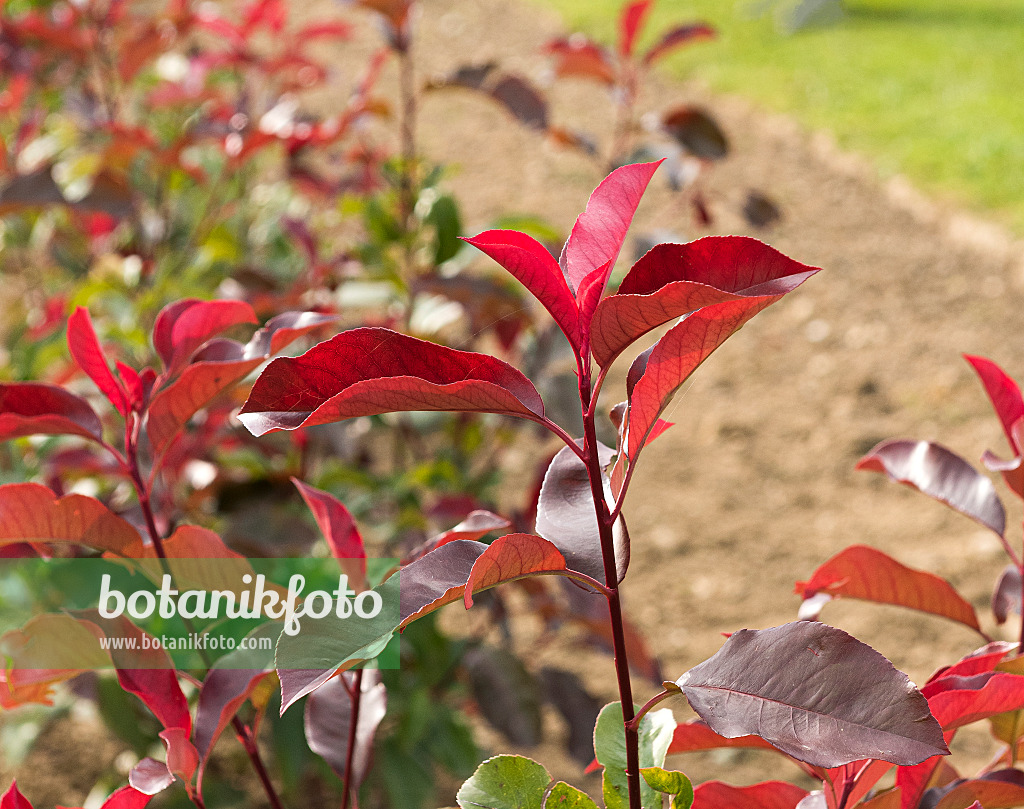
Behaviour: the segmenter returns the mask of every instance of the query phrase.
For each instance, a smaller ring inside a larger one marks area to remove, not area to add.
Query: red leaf
[[[716,733],[703,720],[692,720],[677,725],[673,738],[668,750],[668,755],[726,748],[752,748],[765,749],[778,752],[776,748],[759,737],[751,735],[732,738],[726,738]]]
[[[175,777],[179,778],[186,784],[190,784],[199,764],[199,755],[197,750],[189,740],[189,731],[180,727],[165,729],[159,735],[164,742],[166,750],[166,767]]]
[[[1012,428],[1019,419],[1024,418],[1024,398],[1018,385],[996,364],[990,360],[978,356],[964,355],[981,380],[993,406],[1001,422],[1008,441],[1019,456],[1022,449],[1018,444]]]
[[[328,493],[312,487],[293,477],[292,481],[312,513],[334,557],[339,560],[342,568],[348,576],[353,589],[358,591],[364,589],[366,584],[366,555],[364,543],[352,516],[346,507],[338,500]]]
[[[70,351],[76,363],[92,380],[123,417],[129,412],[128,397],[122,385],[113,375],[108,366],[91,321],[88,311],[82,307],[77,307],[69,318],[67,337]]]
[[[152,796],[146,794],[135,789],[130,784],[120,788],[110,795],[102,805],[101,809],[144,809],[149,802]],[[58,805],[57,809],[68,809]]]
[[[944,617],[964,624],[976,631],[981,632],[974,609],[947,581],[933,574],[906,567],[881,551],[863,545],[856,545],[847,548],[820,566],[810,580],[796,583],[796,591],[804,600],[823,592],[832,597],[847,597],[906,607]]]
[[[900,793],[900,809],[916,809],[922,797],[938,767],[943,760],[940,756],[927,759],[917,765],[898,767],[896,773],[896,786]]]
[[[21,794],[16,785],[16,780],[12,780],[11,784],[9,788],[0,799],[0,809],[33,809],[32,804]]]
[[[76,435],[102,442],[102,426],[98,417],[86,400],[54,385],[30,382],[12,383],[0,383],[0,440],[7,440],[18,437],[36,434],[65,435]]]
[[[271,431],[323,424],[353,417],[405,410],[438,410],[488,412],[517,416],[544,423],[543,401],[531,382],[512,366],[487,355],[451,349],[381,328],[358,328],[343,333],[310,349],[300,357],[274,359],[257,380],[238,417],[255,436]]]
[[[558,264],[545,247],[528,235],[508,230],[489,230],[465,241],[476,247],[496,261],[525,286],[546,308],[574,348],[578,351],[580,347],[579,313],[575,299]]]
[[[411,555],[417,557],[448,543],[459,540],[479,540],[490,532],[508,528],[511,524],[507,519],[486,510],[479,509],[472,511],[461,523],[431,539]]]
[[[796,805],[808,794],[805,790],[787,782],[773,781],[765,782],[745,787],[736,787],[717,781],[709,781],[695,786],[693,809],[795,809]]]
[[[588,39],[579,35],[575,35],[567,39],[554,40],[545,46],[545,52],[554,57],[554,72],[557,77],[575,77],[592,79],[610,86],[614,85],[616,81],[615,66],[604,48]]]
[[[488,94],[505,108],[514,118],[527,127],[544,132],[548,127],[548,105],[543,96],[523,78],[510,74],[502,77],[488,90]]]
[[[661,58],[673,50],[677,48],[695,41],[714,38],[717,34],[715,29],[710,25],[702,23],[695,23],[674,28],[665,33],[661,38],[644,56],[644,63],[648,65]]]
[[[968,676],[994,671],[1006,656],[1017,648],[1017,644],[1001,641],[993,641],[969,654],[956,663],[941,668],[929,678],[928,683],[947,676]]]
[[[58,498],[50,489],[35,483],[15,483],[0,486],[0,547],[21,542],[38,543],[75,543],[124,556],[141,541],[138,533],[132,525],[115,515],[97,500],[83,495],[73,494]]]
[[[902,765],[916,764],[931,756],[948,752],[939,725],[929,712],[929,703],[907,678],[879,653],[839,629],[819,623],[802,621],[763,630],[741,630],[732,634],[726,644],[711,658],[676,680],[693,709],[719,734],[728,737],[756,734],[796,759],[821,767],[836,767],[862,759],[880,759]]]
[[[153,334],[154,345],[165,366],[165,375],[170,376],[187,363],[192,354],[202,345],[212,338],[230,328],[242,323],[257,323],[256,316],[249,304],[239,300],[221,300],[203,301],[195,299],[186,299],[165,307],[158,315]]]
[[[959,456],[939,444],[923,441],[901,440],[882,441],[858,462],[856,468],[886,473],[890,479],[917,489],[981,524],[1002,537],[1005,530],[1005,512],[990,480],[979,473]]]
[[[246,345],[227,340],[212,340],[193,360],[173,383],[159,392],[153,399],[147,411],[147,433],[155,454],[162,453],[190,419],[219,394],[240,381],[269,357],[299,337],[334,320],[334,316],[317,314],[312,312],[293,312],[276,316],[254,334]]]
[[[352,756],[352,775],[345,781],[357,790],[365,778],[369,767],[375,732],[386,712],[388,695],[377,670],[366,669],[359,675],[348,671],[333,678],[309,695],[305,706],[304,721],[305,736],[311,750],[322,757],[339,777],[345,779],[352,720],[352,698],[350,691],[360,682],[360,698],[354,739],[355,747]]]
[[[504,536],[494,541],[476,560],[465,585],[464,602],[468,610],[473,604],[473,594],[511,580],[544,572],[557,572],[566,570],[566,561],[557,548],[548,540],[529,534],[518,533]]]
[[[927,698],[932,713],[946,732],[953,730],[1000,713],[1024,708],[1024,676],[1000,672],[988,672],[971,676],[946,676],[931,681],[922,688],[922,692]]]
[[[625,165],[607,176],[592,194],[585,210],[578,218],[563,248],[559,263],[571,289],[578,290],[583,281],[596,269],[606,266],[604,281],[601,285],[602,291],[620,250],[642,196],[651,178],[662,161],[650,163]]]
[[[325,38],[330,39],[348,39],[352,34],[352,26],[342,22],[326,22],[322,23],[313,23],[300,28],[295,35],[299,42],[308,42],[317,39]]]
[[[636,39],[640,30],[643,26],[654,0],[635,0],[624,5],[620,14],[618,30],[618,37],[619,53],[625,57],[630,57],[633,53]]]
[[[591,346],[596,360],[603,367],[608,365],[632,342],[656,327],[702,307],[737,300],[768,299],[768,304],[794,289],[819,270],[793,260],[756,239],[736,236],[704,238],[684,245],[660,244],[649,251],[633,266],[620,285],[617,293],[606,298],[598,305],[591,324]]]
[[[1021,806],[1024,802],[1024,774],[1013,768],[988,773],[980,778],[956,781],[941,790],[939,799],[934,805],[936,809],[970,809],[975,806],[996,809]]]

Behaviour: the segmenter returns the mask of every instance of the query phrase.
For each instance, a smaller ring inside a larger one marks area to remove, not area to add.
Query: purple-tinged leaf
[[[328,493],[308,485],[293,477],[292,481],[312,513],[333,555],[349,578],[350,585],[356,592],[366,588],[366,556],[365,547],[360,533],[350,512],[339,500]]]
[[[530,83],[520,76],[509,74],[499,79],[488,91],[489,95],[500,104],[518,121],[526,127],[543,132],[548,129],[548,105],[546,100]]]
[[[79,306],[68,319],[67,338],[70,352],[79,368],[87,374],[123,417],[129,412],[128,398],[123,386],[113,375],[108,366],[87,310]]]
[[[855,545],[845,549],[819,567],[808,581],[797,582],[795,592],[805,600],[820,594],[826,594],[831,597],[845,597],[901,606],[940,616],[964,624],[977,632],[981,631],[974,609],[947,581],[933,574],[906,567],[879,550],[867,546]]]
[[[939,444],[924,441],[902,440],[888,440],[880,443],[859,461],[855,468],[885,473],[890,479],[917,489],[981,524],[1003,538],[1005,529],[1005,512],[990,480],[976,471],[973,467],[959,456]]]
[[[929,714],[928,702],[905,675],[895,669],[882,655],[839,629],[815,622],[798,622],[763,630],[736,631],[713,657],[690,670],[676,681],[694,710],[719,734],[728,738],[756,734],[794,758],[821,767],[835,767],[861,759],[880,759],[901,765],[915,764],[934,755],[948,753],[938,722]]]
[[[568,726],[568,738],[565,745],[566,749],[577,762],[586,765],[594,759],[593,732],[596,721],[603,703],[588,692],[579,677],[572,673],[550,667],[543,667],[538,674],[542,686],[542,691],[546,701],[553,705]]]
[[[310,694],[306,702],[304,718],[305,736],[311,750],[322,757],[340,778],[345,778],[352,727],[353,705],[352,692],[356,686],[357,680],[361,682],[359,705],[354,737],[355,747],[352,756],[352,772],[348,782],[353,789],[358,789],[368,772],[375,733],[386,712],[387,695],[378,670],[366,669],[359,676],[352,672],[345,672],[331,679]]]
[[[576,301],[557,262],[544,246],[528,235],[508,230],[489,230],[465,241],[491,257],[525,286],[540,302],[551,315],[572,346],[578,350],[580,346],[579,314]]]
[[[295,358],[274,359],[257,380],[238,417],[254,435],[337,421],[357,416],[407,410],[436,410],[490,412],[544,422],[544,404],[535,387],[524,375],[506,363],[486,355],[447,348],[381,328],[359,328],[342,333]]]
[[[469,513],[465,519],[450,529],[433,538],[429,543],[432,549],[456,540],[479,540],[487,534],[492,532],[510,527],[511,523],[505,518],[484,509],[477,509]]]
[[[992,610],[998,624],[1003,625],[1010,614],[1020,615],[1022,611],[1022,583],[1020,569],[1015,565],[1010,564],[1004,569],[999,578],[992,596]]]
[[[153,334],[154,345],[165,366],[167,375],[172,375],[187,363],[192,354],[207,341],[234,326],[245,323],[253,324],[258,321],[251,306],[246,302],[232,299],[204,301],[196,299],[186,299],[165,307],[157,317]]]
[[[666,112],[662,119],[662,126],[666,133],[688,152],[701,160],[711,161],[724,159],[728,155],[729,149],[728,139],[713,117],[703,110],[695,107],[683,106]]]
[[[554,65],[553,70],[556,77],[572,77],[590,79],[612,87],[616,81],[616,71],[614,62],[602,46],[580,35],[574,35],[569,38],[558,39],[550,42],[545,46],[545,52],[553,57]]]
[[[807,791],[787,782],[775,781],[764,782],[744,787],[737,787],[718,781],[709,781],[695,786],[692,809],[794,809],[808,795]]]
[[[709,25],[702,23],[695,23],[674,28],[666,32],[661,38],[644,56],[644,63],[648,65],[661,58],[675,49],[695,41],[714,38],[717,34],[715,29]]]
[[[743,216],[749,224],[756,228],[767,228],[782,220],[782,213],[779,207],[772,198],[757,190],[750,190],[742,208]]]
[[[563,447],[551,462],[545,475],[537,506],[536,532],[554,545],[563,556],[567,567],[607,585],[595,506],[587,468],[580,458],[568,447]],[[620,515],[613,528],[615,544],[616,574],[619,582],[624,577],[629,563],[629,537],[624,521]],[[613,451],[605,445],[598,445],[602,469],[611,461]],[[610,480],[602,474],[606,500],[611,500]]]
[[[625,165],[610,173],[593,192],[584,211],[578,218],[563,248],[559,263],[571,290],[577,291],[584,280],[596,269],[607,266],[602,291],[620,250],[637,208],[651,178],[662,161],[650,163]]]
[[[464,603],[468,610],[473,604],[473,594],[505,582],[526,576],[544,573],[557,573],[566,570],[566,561],[555,545],[545,539],[529,534],[518,533],[504,536],[494,541],[475,561],[464,587]]]
[[[12,780],[11,784],[0,800],[0,809],[33,809],[32,805],[21,793],[16,784],[16,780]]]
[[[923,687],[922,692],[927,698],[932,713],[945,733],[1001,713],[1024,708],[1024,676],[1002,672],[987,672],[970,676],[951,675],[932,680]]]
[[[631,343],[654,328],[695,310],[728,301],[766,299],[769,304],[794,289],[819,270],[795,261],[756,239],[737,236],[703,238],[687,244],[658,244],[638,260],[623,280],[616,294],[605,298],[598,306],[591,324],[591,347],[595,358],[602,367],[607,366]]]
[[[171,785],[176,778],[169,770],[166,764],[150,757],[146,757],[133,767],[128,778],[130,787],[148,796],[156,795]]]
[[[1006,657],[1017,648],[1017,644],[1003,641],[993,641],[974,651],[957,662],[951,665],[942,667],[929,678],[928,683],[943,677],[956,675],[961,676],[970,676],[995,670]]]
[[[0,441],[35,434],[64,435],[75,435],[102,442],[102,425],[98,417],[86,400],[54,385],[30,382],[0,383]]]
[[[627,58],[633,55],[636,39],[645,22],[654,0],[633,0],[624,5],[621,11],[618,24],[618,50],[620,55]]]
[[[473,698],[482,717],[512,744],[521,747],[533,747],[542,741],[541,695],[537,682],[518,657],[508,650],[480,644],[467,650],[461,661]]]

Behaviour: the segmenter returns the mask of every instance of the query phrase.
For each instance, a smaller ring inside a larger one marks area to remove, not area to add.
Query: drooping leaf
[[[473,605],[473,594],[505,582],[528,575],[544,572],[557,572],[566,570],[566,560],[554,544],[540,537],[529,534],[517,533],[501,537],[490,544],[474,563],[464,587],[464,601],[467,609]]]
[[[544,809],[598,809],[597,804],[586,794],[574,787],[562,781],[558,781],[549,789],[544,804]]]
[[[597,518],[587,467],[569,447],[563,447],[551,462],[545,475],[537,507],[536,531],[555,546],[562,554],[569,569],[581,572],[607,585]],[[625,575],[629,560],[629,542],[624,520],[620,515],[613,528],[617,577],[620,582]],[[611,459],[613,450],[601,444],[599,450],[602,469]],[[611,499],[610,483],[602,472],[606,501]]]
[[[594,731],[594,744],[597,761],[603,766],[603,793],[606,809],[624,809],[629,806],[628,792],[626,743],[621,702],[614,702],[605,706],[600,713]],[[669,709],[650,711],[641,718],[638,730],[639,742],[639,764],[641,768],[659,767],[663,765],[676,723]],[[662,803],[661,794],[643,781],[640,785],[642,809],[661,809]]]
[[[354,734],[355,747],[352,757],[352,772],[348,782],[353,789],[358,789],[368,772],[376,729],[384,717],[387,707],[387,695],[378,670],[366,669],[358,675],[352,672],[345,672],[330,680],[309,695],[306,701],[304,719],[305,736],[311,750],[322,757],[339,777],[345,779],[353,715],[353,701],[352,692],[360,682],[358,714]]]
[[[927,700],[932,713],[946,733],[980,720],[1005,712],[1024,708],[1024,676],[1002,672],[988,672],[970,676],[952,675],[932,680],[921,689]]]
[[[1016,565],[1010,564],[1003,571],[998,580],[992,596],[992,610],[998,624],[1003,625],[1010,614],[1022,614],[1022,583],[1020,570]]]
[[[826,594],[832,597],[847,597],[906,607],[936,615],[961,623],[980,633],[980,628],[974,609],[946,580],[932,574],[904,566],[883,552],[867,546],[855,545],[845,549],[819,567],[808,581],[797,582],[795,591],[805,600],[820,594]]]
[[[554,58],[553,72],[559,78],[570,77],[590,79],[609,86],[615,85],[616,79],[616,72],[614,63],[603,47],[584,37],[576,35],[569,38],[558,39],[548,43],[545,47],[545,52]]]
[[[631,343],[654,328],[702,307],[739,299],[774,301],[794,289],[819,270],[795,261],[760,241],[747,236],[704,237],[688,244],[661,244],[654,247],[637,261],[623,280],[616,294],[606,298],[597,306],[591,326],[591,346],[595,358],[602,367],[607,366]]]
[[[743,736],[732,738],[723,737],[714,731],[702,720],[692,720],[677,725],[674,731],[673,738],[668,751],[669,755],[681,753],[694,752],[732,747],[777,750],[772,745],[757,736]]]
[[[97,415],[86,400],[54,385],[30,382],[0,383],[0,440],[8,440],[13,438],[37,434],[64,435],[75,435],[98,441],[102,441],[102,425]]]
[[[709,781],[695,786],[694,809],[793,809],[809,794],[804,790],[788,782],[770,781],[743,787],[737,787],[718,781]]]
[[[77,307],[68,319],[67,336],[70,353],[81,370],[87,374],[122,416],[126,415],[129,409],[128,398],[123,386],[112,374],[94,329],[88,311],[82,307]]]
[[[543,245],[528,235],[510,230],[489,230],[465,241],[484,252],[502,266],[531,292],[549,312],[571,345],[579,349],[580,343],[579,314],[576,301],[558,263]]]
[[[694,800],[694,790],[689,778],[681,772],[665,770],[659,767],[641,768],[641,774],[648,785],[660,792],[672,796],[670,805],[671,809],[690,809]]]
[[[637,208],[651,178],[662,161],[652,163],[632,164],[617,168],[603,180],[591,195],[585,210],[577,219],[561,253],[559,264],[571,289],[576,293],[585,279],[597,269],[605,268],[599,288],[603,291],[620,250]]]
[[[728,139],[712,116],[700,108],[684,106],[666,112],[662,119],[662,125],[669,136],[688,152],[698,158],[711,161],[724,159],[728,155],[729,147]]]
[[[18,543],[74,543],[120,555],[128,555],[141,541],[138,533],[132,525],[114,514],[96,499],[76,494],[66,495],[58,498],[50,489],[36,483],[14,483],[0,486],[0,547]]]
[[[339,560],[342,568],[348,576],[352,587],[357,590],[364,589],[366,582],[366,552],[362,538],[350,512],[339,500],[328,493],[312,487],[293,477],[292,481],[300,493],[313,515],[334,557]]]
[[[889,440],[880,443],[858,462],[856,468],[882,472],[892,480],[915,488],[981,524],[1002,537],[1005,530],[1005,512],[990,480],[979,473],[959,456],[939,444],[925,441]]]
[[[632,56],[637,36],[644,25],[654,0],[633,0],[624,4],[621,10],[618,23],[618,49],[621,56],[628,57]]]
[[[644,62],[649,65],[677,48],[695,41],[713,38],[717,35],[715,29],[709,25],[702,23],[695,23],[674,28],[666,32],[660,39],[644,56]]]
[[[169,376],[185,365],[196,350],[210,339],[239,324],[256,323],[257,319],[252,307],[244,301],[227,299],[206,301],[195,299],[185,299],[164,308],[157,317],[153,334],[154,346],[164,365]]]
[[[147,434],[155,452],[159,454],[165,450],[192,416],[219,394],[240,381],[269,357],[303,335],[333,321],[335,317],[311,312],[289,312],[274,317],[244,345],[230,340],[213,340],[200,352],[192,357],[192,361],[176,380],[155,395],[147,411]]]
[[[455,798],[461,809],[543,809],[545,792],[551,779],[546,769],[537,762],[523,756],[499,755],[484,761],[469,779],[460,788]]]
[[[540,395],[526,377],[506,363],[487,355],[451,349],[381,328],[359,328],[342,333],[297,357],[274,359],[257,380],[238,417],[255,436],[272,431],[322,424],[358,416],[405,410],[445,410],[501,413],[543,422],[544,410]]]
[[[876,758],[902,765],[915,764],[931,756],[948,752],[939,725],[929,713],[928,702],[906,677],[880,654],[841,630],[815,622],[798,622],[763,630],[740,630],[712,657],[675,681],[697,713],[719,734],[729,738],[756,734],[796,759],[818,766],[834,767],[864,758]]]

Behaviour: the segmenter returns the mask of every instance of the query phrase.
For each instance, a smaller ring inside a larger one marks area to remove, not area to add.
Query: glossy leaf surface
[[[537,762],[521,756],[499,755],[484,761],[458,791],[456,798],[460,809],[543,809],[544,796],[551,778],[546,769]]]
[[[95,412],[86,400],[54,385],[30,382],[0,383],[0,441],[34,434],[75,435],[98,441],[102,441],[102,425]]]

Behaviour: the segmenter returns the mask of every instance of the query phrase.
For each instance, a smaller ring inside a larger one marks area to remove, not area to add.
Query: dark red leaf
[[[702,23],[695,23],[674,28],[666,32],[661,38],[644,56],[644,63],[648,65],[675,49],[695,41],[713,38],[717,35],[715,29],[709,25]]]
[[[931,756],[948,752],[939,725],[928,711],[928,702],[906,677],[879,653],[839,629],[815,622],[794,622],[777,628],[736,631],[715,655],[675,681],[697,713],[719,734],[728,738],[756,734],[794,758],[821,767],[835,767],[861,759],[880,759],[902,765],[916,764]]]
[[[582,36],[574,34],[571,38],[554,40],[545,46],[545,52],[554,57],[554,74],[559,77],[574,77],[591,79],[610,86],[616,83],[616,72],[614,63],[603,47]]]
[[[886,473],[890,479],[913,487],[983,525],[1002,537],[1005,530],[1005,512],[990,480],[979,473],[959,456],[939,444],[923,441],[901,440],[882,441],[858,462],[856,468]]]
[[[353,789],[358,789],[368,772],[376,730],[387,710],[387,693],[377,670],[367,668],[358,675],[352,672],[345,672],[331,679],[310,694],[306,702],[304,718],[305,736],[311,750],[322,757],[340,778],[345,779],[352,719],[352,697],[349,690],[356,688],[357,680],[361,682],[359,707],[355,733],[355,747],[352,759],[352,775],[347,781]]]
[[[804,790],[788,782],[773,781],[765,782],[745,787],[737,787],[718,781],[709,781],[695,786],[692,809],[794,809],[797,805],[808,793]]]
[[[618,48],[620,55],[629,58],[633,53],[636,39],[640,30],[643,26],[654,0],[634,0],[624,5],[620,14],[618,28]]]
[[[131,524],[114,514],[97,500],[83,495],[73,494],[58,498],[50,489],[35,483],[15,483],[0,486],[0,547],[18,543],[75,543],[123,556],[130,555],[131,549],[141,542],[139,534]]]
[[[490,230],[465,241],[484,252],[503,267],[526,287],[541,303],[551,315],[572,346],[579,351],[580,343],[579,314],[576,301],[557,262],[544,246],[528,235],[508,230]]]
[[[86,400],[54,385],[30,382],[0,383],[0,441],[35,434],[76,435],[102,442],[102,426],[98,417]]]
[[[565,571],[567,562],[554,544],[540,537],[520,533],[506,535],[494,541],[477,559],[465,584],[464,601],[467,609],[473,605],[473,594],[497,585],[521,577],[540,573]]]
[[[167,375],[171,375],[187,363],[192,354],[207,341],[237,324],[257,322],[254,311],[248,303],[238,300],[218,300],[204,301],[196,299],[187,299],[170,305],[161,311],[154,326],[154,345],[165,366]]]
[[[749,191],[742,210],[744,217],[750,225],[756,228],[768,228],[781,220],[782,213],[777,204],[765,194],[755,190]]]
[[[595,724],[603,703],[588,692],[580,678],[572,673],[550,667],[540,669],[539,676],[545,700],[554,706],[568,726],[568,737],[565,748],[579,764],[585,765],[594,760],[594,750],[593,735]]]
[[[544,132],[548,125],[548,104],[541,94],[523,78],[515,75],[505,75],[490,88],[489,95],[505,107],[514,118],[527,127]]]
[[[293,477],[292,481],[313,514],[319,528],[328,544],[333,556],[338,559],[344,572],[348,575],[351,587],[358,591],[364,589],[366,584],[366,553],[362,538],[351,514],[345,506],[332,495],[308,485]]]
[[[613,267],[637,208],[651,178],[662,161],[651,163],[633,164],[620,167],[607,176],[591,195],[585,210],[578,218],[563,248],[559,263],[571,289],[577,291],[586,277],[599,268],[606,267],[602,290]]]
[[[506,363],[487,355],[451,349],[381,328],[359,328],[342,333],[297,357],[274,359],[257,380],[238,417],[255,436],[272,431],[322,424],[359,416],[406,410],[439,410],[489,412],[517,416],[544,423],[544,408],[540,395],[526,377]]]
[[[810,580],[796,583],[796,592],[805,600],[822,593],[834,597],[848,597],[905,607],[948,618],[966,625],[976,631],[981,632],[974,609],[947,581],[933,574],[906,567],[884,553],[868,546],[856,545],[847,548],[820,566]]]
[[[461,660],[462,668],[477,707],[484,719],[513,745],[531,748],[542,741],[541,695],[537,681],[527,669],[520,658],[506,649],[477,644],[465,652]]]
[[[621,283],[617,293],[604,299],[597,308],[591,326],[591,346],[595,358],[602,367],[611,363],[625,347],[654,328],[702,307],[735,300],[768,299],[768,304],[794,289],[819,270],[795,261],[756,239],[737,236],[705,237],[688,244],[659,244],[637,261]]]
[[[147,435],[157,456],[164,451],[193,415],[222,392],[240,381],[269,357],[299,337],[334,320],[333,316],[307,312],[293,312],[275,316],[244,345],[231,340],[214,340],[193,357],[193,362],[186,366],[178,378],[154,397],[147,411]]]
[[[82,307],[77,307],[69,318],[67,335],[70,352],[76,363],[92,380],[123,417],[129,412],[128,397],[122,385],[113,375],[108,366],[91,321],[88,311]]]
[[[662,119],[662,125],[669,136],[692,155],[703,160],[720,160],[727,156],[729,149],[728,139],[712,116],[700,108],[685,106],[666,112]]]
[[[970,676],[945,676],[931,681],[923,687],[922,692],[927,698],[932,713],[946,732],[1001,713],[1024,708],[1024,676],[1001,672],[989,672]]]
[[[1022,583],[1020,569],[1015,565],[1011,564],[1004,569],[999,578],[992,596],[992,610],[998,624],[1003,625],[1010,614],[1021,614],[1022,608]]]
[[[11,784],[0,800],[0,809],[33,809],[32,804],[21,794],[16,785],[16,780],[12,780]]]
[[[916,765],[896,768],[896,786],[900,793],[900,809],[917,809],[919,802],[943,759],[937,755]]]
[[[1018,445],[1012,429],[1014,424],[1024,416],[1024,398],[1018,385],[995,363],[985,358],[978,356],[964,355],[965,360],[969,363],[978,375],[1001,422],[1010,446],[1019,454],[1022,448]]]
[[[551,542],[564,557],[568,568],[585,574],[607,585],[592,490],[586,465],[569,447],[563,447],[552,460],[545,475],[537,506],[536,532]],[[629,537],[624,521],[620,515],[614,527],[617,575],[620,582],[624,576],[629,563]],[[602,469],[612,459],[613,451],[604,445],[599,445]],[[603,474],[606,499],[611,500],[610,480]]]
[[[667,755],[727,748],[756,748],[777,751],[775,747],[759,737],[751,735],[732,738],[723,737],[714,731],[702,720],[692,720],[677,725]]]

